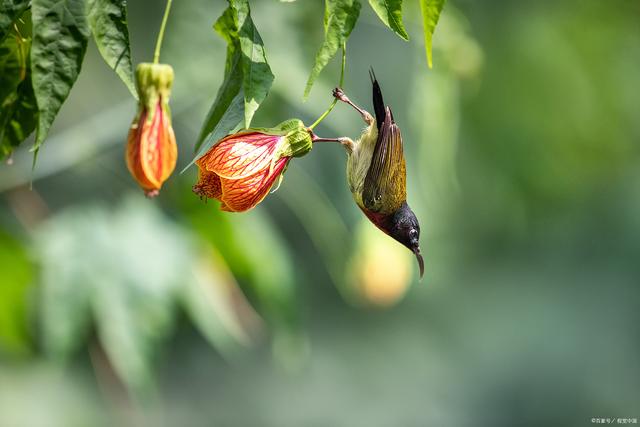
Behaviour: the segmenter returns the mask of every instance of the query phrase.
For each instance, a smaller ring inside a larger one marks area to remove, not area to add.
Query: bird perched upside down
[[[347,170],[347,178],[354,200],[371,222],[388,235],[414,252],[419,265],[421,279],[424,272],[424,263],[419,244],[420,228],[417,217],[406,202],[406,169],[401,132],[394,120],[390,107],[384,105],[381,89],[372,71],[370,75],[373,87],[373,102],[375,118],[352,102],[339,87],[334,90],[333,95],[339,100],[348,104],[358,111],[367,125],[359,139],[355,141],[345,138],[338,139],[345,147],[348,153]]]

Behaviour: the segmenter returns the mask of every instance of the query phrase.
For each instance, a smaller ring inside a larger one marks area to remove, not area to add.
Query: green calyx
[[[136,69],[136,83],[140,100],[140,105],[152,113],[154,111],[159,99],[162,101],[162,108],[165,109],[168,104],[169,99],[174,76],[173,68],[169,65],[165,64],[145,63],[139,63]]]
[[[286,157],[300,157],[305,155],[312,150],[313,144],[310,132],[301,120],[297,119],[289,119],[272,128],[253,128],[248,131],[257,132],[272,135],[279,135],[283,137],[277,152],[277,158]]]
[[[305,155],[312,150],[313,145],[310,133],[305,127],[299,127],[288,132],[285,137],[285,142],[279,150],[282,156],[300,157]]]

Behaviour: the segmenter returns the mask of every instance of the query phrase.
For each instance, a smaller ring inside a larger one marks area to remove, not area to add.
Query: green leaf
[[[87,7],[87,13],[88,23],[99,51],[106,62],[118,75],[135,98],[137,99],[137,93],[133,77],[127,19],[126,0],[88,0]]]
[[[31,55],[33,87],[39,111],[39,115],[34,150],[38,149],[44,141],[53,122],[63,103],[66,99],[80,71],[89,35],[89,30],[86,19],[84,0],[32,0],[33,41]]]
[[[426,54],[429,68],[432,68],[432,38],[442,10],[446,0],[420,0],[420,4],[423,23]]]
[[[242,88],[242,74],[239,70],[239,55],[237,55],[231,72],[220,88],[216,100],[208,114],[196,147],[200,156],[207,151],[200,150],[201,146],[205,141],[209,141],[211,134],[215,129],[219,129],[222,120],[227,117],[227,124],[221,127],[231,129],[244,120],[244,94]],[[235,111],[231,116],[229,110],[233,107],[234,110],[241,109],[240,114],[236,123],[229,122],[229,118],[233,117],[235,119],[237,115]],[[239,94],[241,98],[239,106],[236,99]]]
[[[36,128],[38,117],[38,110],[35,97],[32,86],[31,75],[30,70],[27,70],[27,76],[19,85],[16,92],[11,95],[11,99],[7,99],[7,108],[3,107],[0,113],[0,159],[11,153],[11,151],[31,135]]]
[[[229,6],[218,19],[214,25],[214,29],[227,43],[227,48],[225,66],[225,77],[228,77],[235,63],[240,59],[234,55],[240,51],[236,13],[233,7]]]
[[[32,87],[31,76],[31,71],[29,67],[29,60],[30,40],[11,36],[5,39],[0,46],[0,158],[4,158],[17,146],[29,136],[35,128],[37,120],[37,109]]]
[[[199,150],[193,160],[187,165],[183,171],[195,163],[196,160],[201,157],[214,145],[221,139],[240,128],[244,117],[244,95],[241,89],[232,100],[213,130],[208,135],[201,145]]]
[[[249,128],[252,117],[262,101],[266,98],[274,78],[267,63],[262,41],[251,19],[247,0],[231,0],[229,6],[215,23],[214,28],[227,42],[227,51],[225,65],[225,78],[203,125],[195,147],[197,155],[183,171],[189,167],[200,157],[204,154],[220,139],[236,129],[240,123]]]
[[[29,49],[29,42],[21,39],[16,36],[12,36],[5,39],[0,45],[0,106],[7,97],[16,91],[19,84],[23,81],[26,76],[27,68],[27,57]]]
[[[359,0],[326,0],[325,5],[324,25],[325,35],[323,43],[316,56],[313,68],[306,85],[303,98],[307,98],[314,82],[324,67],[326,66],[330,59],[334,57],[338,50],[348,38],[356,23],[359,16],[361,6]]]
[[[243,70],[243,84],[245,103],[245,112],[244,127],[249,128],[254,114],[266,97],[273,82],[274,78],[266,58],[263,42],[251,18],[248,0],[231,0],[230,4],[235,8],[237,15],[237,20],[238,36],[240,41],[242,72]]]
[[[402,6],[403,0],[368,0],[371,6],[382,21],[386,25],[396,33],[400,37],[405,40],[410,39],[404,27],[402,20]]]
[[[212,132],[235,98],[242,88],[243,77],[240,62],[240,49],[237,28],[233,9],[229,6],[218,20],[213,28],[228,42],[225,69],[225,78],[219,90],[215,101],[207,115],[196,144],[195,149],[198,150],[206,137]],[[242,113],[244,117],[244,105],[242,105],[243,111]]]
[[[2,274],[0,281],[0,349],[4,350],[17,355],[28,353],[31,345],[28,329],[28,292],[32,277],[32,268],[24,249],[19,243],[0,231],[0,270]]]
[[[0,4],[0,43],[11,31],[13,23],[17,20],[28,7],[30,0],[3,0]]]

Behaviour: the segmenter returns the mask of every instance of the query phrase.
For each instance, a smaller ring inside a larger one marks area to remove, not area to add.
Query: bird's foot
[[[331,92],[335,98],[349,105],[359,112],[366,124],[369,126],[373,125],[374,120],[370,113],[353,103],[346,95],[341,88],[337,87]]]
[[[355,145],[354,141],[351,139],[347,137],[340,137],[342,138],[338,138],[338,142],[346,148],[346,149],[349,153],[353,152]]]
[[[342,89],[338,87],[337,87],[333,89],[332,93],[335,98],[343,102],[348,103],[352,103],[349,99],[344,93]]]

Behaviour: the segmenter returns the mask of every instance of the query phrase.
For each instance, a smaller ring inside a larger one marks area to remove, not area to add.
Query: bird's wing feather
[[[403,152],[403,145],[400,130],[393,120],[391,111],[387,106],[385,110],[384,119],[380,127],[370,166],[365,177],[362,198],[365,207],[374,212],[391,213],[396,211],[406,199],[406,167]]]

